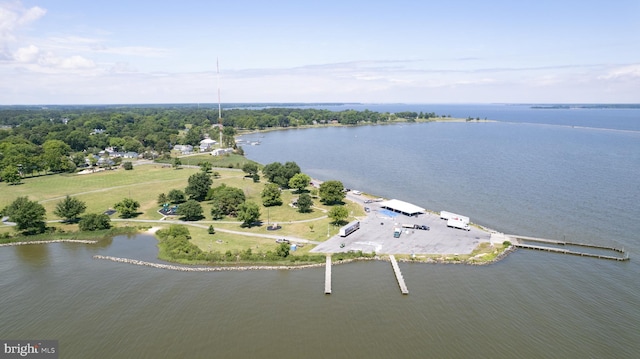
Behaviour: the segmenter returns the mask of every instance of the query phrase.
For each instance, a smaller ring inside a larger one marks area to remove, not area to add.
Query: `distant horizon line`
[[[332,101],[328,102],[285,102],[221,102],[222,107],[239,105],[247,107],[252,106],[263,106],[276,105],[281,106],[302,105],[306,106],[315,105],[331,106],[348,105],[518,105],[541,106],[614,106],[618,107],[623,106],[640,106],[640,103],[594,102],[492,102],[336,102]],[[142,102],[140,103],[90,103],[84,104],[80,103],[46,104],[0,104],[0,108],[5,107],[132,107],[149,106],[153,107],[172,106],[192,106],[196,107],[205,106],[217,107],[219,102],[168,102],[148,103]]]

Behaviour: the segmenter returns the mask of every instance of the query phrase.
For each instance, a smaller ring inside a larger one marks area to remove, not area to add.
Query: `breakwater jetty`
[[[62,239],[60,240],[54,240],[36,241],[14,242],[0,244],[0,247],[10,246],[29,245],[41,244],[60,243],[72,243],[91,244],[95,244],[99,241],[95,240],[76,240],[66,239]]]
[[[308,268],[315,268],[324,266],[324,263],[311,264],[294,266],[229,266],[207,267],[199,267],[185,266],[148,262],[139,260],[101,255],[94,255],[93,258],[98,259],[141,266],[153,267],[154,268],[188,272],[212,272],[235,271],[266,270],[290,270]]]
[[[514,235],[505,235],[512,239],[512,243],[515,247],[519,248],[543,251],[587,257],[602,259],[621,261],[626,261],[630,260],[629,253],[622,248],[609,245],[602,245],[587,243],[557,240],[533,237]],[[561,248],[563,246],[571,246],[580,247],[617,252],[622,254],[622,256],[601,254]],[[524,242],[530,242],[548,244],[548,245],[543,245],[523,243]],[[556,247],[547,246],[549,245],[555,245]]]

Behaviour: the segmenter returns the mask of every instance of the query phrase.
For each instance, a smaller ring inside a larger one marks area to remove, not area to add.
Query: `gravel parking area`
[[[378,203],[374,202],[365,204],[363,199],[350,195],[348,199],[361,203],[370,209],[367,218],[360,218],[360,229],[346,237],[334,236],[316,247],[310,252],[321,253],[333,253],[351,251],[375,252],[382,254],[469,254],[481,243],[490,241],[491,234],[472,226],[470,231],[448,228],[445,220],[441,220],[438,215],[428,213],[412,217],[400,214],[391,217],[388,211],[380,208]],[[399,238],[394,238],[394,228],[401,228],[403,224],[414,224],[430,226],[430,230],[410,229],[402,228],[402,233]]]

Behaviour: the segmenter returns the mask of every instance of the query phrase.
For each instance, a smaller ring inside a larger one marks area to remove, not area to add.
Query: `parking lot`
[[[412,217],[382,209],[375,203],[363,204],[371,209],[366,218],[360,218],[360,229],[345,237],[333,236],[312,250],[317,253],[333,253],[351,251],[375,252],[382,254],[470,254],[481,242],[490,242],[490,233],[484,231],[472,226],[470,231],[448,228],[445,221],[435,214],[422,214]],[[430,230],[411,229],[402,228],[402,224],[415,224],[429,226]],[[399,238],[394,238],[394,228],[401,228],[402,232]]]

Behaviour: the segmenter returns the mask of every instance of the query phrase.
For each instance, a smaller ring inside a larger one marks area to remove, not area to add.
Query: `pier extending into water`
[[[332,266],[331,256],[326,256],[325,277],[325,286],[324,293],[327,294],[331,294],[332,291],[331,286],[332,288],[331,281],[331,276]]]
[[[389,257],[399,286],[402,293],[402,294],[407,295],[409,292],[405,283],[404,279],[400,270],[397,262],[394,255],[390,255]]]
[[[530,249],[550,252],[580,256],[620,261],[625,261],[629,260],[629,253],[622,248],[615,247],[608,245],[601,245],[567,241],[563,241],[541,238],[516,235],[505,235],[513,239],[512,243],[516,248]],[[573,246],[613,251],[624,254],[622,256],[615,256],[584,252],[540,245],[524,244],[520,240],[564,246]]]

